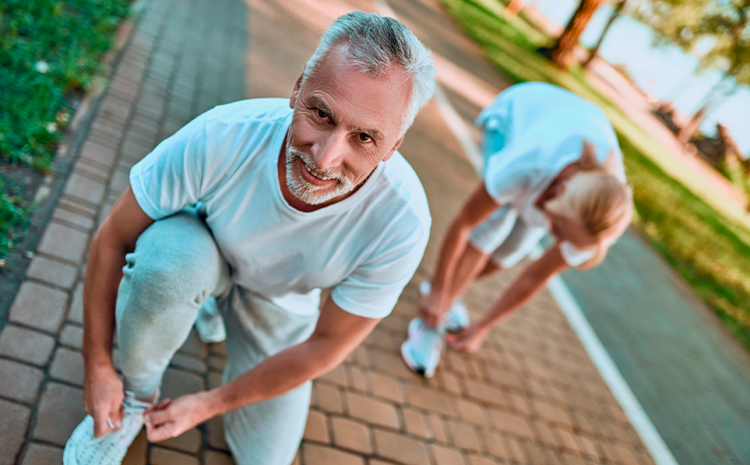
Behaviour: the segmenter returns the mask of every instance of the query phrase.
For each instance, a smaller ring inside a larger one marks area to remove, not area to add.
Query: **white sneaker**
[[[214,297],[209,297],[203,304],[199,310],[195,325],[197,331],[200,339],[205,343],[217,343],[226,340],[226,332],[223,319],[219,311]]]
[[[470,324],[470,319],[466,308],[460,299],[453,303],[444,320],[443,324],[448,332],[460,332]],[[429,281],[422,281],[418,288],[420,296],[425,296],[430,293],[431,285]]]
[[[125,391],[125,398],[123,402],[124,414],[121,428],[113,430],[101,437],[95,437],[93,432],[94,422],[92,416],[87,416],[74,431],[65,446],[63,458],[63,465],[120,465],[134,439],[138,434],[143,426],[143,412],[152,404],[136,400],[132,391]]]
[[[435,328],[430,327],[424,324],[420,318],[414,318],[410,323],[408,327],[408,337],[401,347],[401,352],[402,358],[409,368],[416,373],[426,378],[431,378],[434,374],[440,360],[445,338],[445,327],[442,325]]]

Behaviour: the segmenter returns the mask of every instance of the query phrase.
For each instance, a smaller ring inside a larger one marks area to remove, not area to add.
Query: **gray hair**
[[[410,101],[402,122],[401,133],[405,132],[412,124],[417,114],[427,103],[433,95],[435,88],[436,72],[429,49],[404,25],[396,20],[376,14],[354,11],[337,18],[324,34],[315,52],[306,64],[301,85],[303,87],[308,78],[317,70],[322,59],[332,47],[345,41],[348,45],[346,60],[347,64],[355,66],[362,72],[375,79],[383,75],[392,63],[398,63],[405,71],[412,85]]]

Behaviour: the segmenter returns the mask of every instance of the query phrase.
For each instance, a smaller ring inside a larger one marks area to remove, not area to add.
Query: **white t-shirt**
[[[219,247],[231,267],[234,282],[268,298],[281,307],[295,314],[308,315],[318,312],[320,289],[332,288],[332,298],[339,307],[355,315],[379,319],[388,315],[420,262],[428,240],[431,221],[425,193],[414,171],[398,151],[386,162],[381,162],[364,184],[351,196],[330,206],[307,213],[292,208],[283,198],[277,174],[277,162],[293,113],[286,99],[252,99],[217,107],[201,115],[158,146],[131,170],[130,182],[138,204],[149,217],[158,220],[198,202]]]
[[[615,133],[605,114],[598,107],[573,93],[547,83],[531,82],[513,86],[500,94],[496,100],[478,116],[477,124],[489,133],[494,131],[503,135],[504,147],[494,154],[489,154],[485,161],[484,180],[488,193],[498,203],[512,205],[526,224],[533,227],[549,228],[545,215],[535,206],[536,200],[549,186],[562,169],[580,158],[584,139],[594,145],[597,157],[603,163],[612,151],[618,163],[617,175],[624,183],[625,179],[621,153]],[[560,249],[568,265],[578,266],[594,256],[594,251],[579,249],[569,242],[563,242]]]

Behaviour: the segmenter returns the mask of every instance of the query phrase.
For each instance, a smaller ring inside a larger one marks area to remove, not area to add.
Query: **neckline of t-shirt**
[[[271,156],[267,157],[266,164],[266,170],[269,177],[276,202],[281,205],[284,211],[293,215],[309,218],[326,216],[350,209],[362,201],[374,187],[383,172],[383,162],[379,163],[375,170],[359,189],[355,193],[343,200],[323,208],[310,212],[304,212],[297,209],[288,204],[282,193],[278,177],[278,159],[281,148],[286,138],[287,133],[290,126],[293,114],[293,109],[278,127],[272,139],[271,146]]]

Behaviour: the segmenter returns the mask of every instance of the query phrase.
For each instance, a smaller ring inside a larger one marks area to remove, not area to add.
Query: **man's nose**
[[[326,169],[338,167],[342,164],[345,155],[348,148],[345,133],[333,130],[329,132],[321,139],[317,145],[317,150],[313,151],[313,155],[317,168],[322,169]]]

